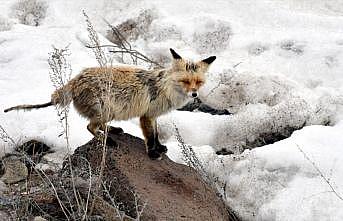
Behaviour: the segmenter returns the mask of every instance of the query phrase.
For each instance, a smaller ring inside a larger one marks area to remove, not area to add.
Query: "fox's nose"
[[[196,98],[198,96],[197,92],[192,92],[192,97]]]

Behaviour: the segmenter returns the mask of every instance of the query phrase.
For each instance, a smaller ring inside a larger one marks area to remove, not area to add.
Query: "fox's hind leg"
[[[91,133],[96,137],[97,137],[101,134],[99,130],[100,126],[100,124],[91,121],[87,126],[88,131]]]
[[[152,159],[161,159],[161,155],[159,151],[158,150],[158,146],[156,142],[155,133],[155,127],[156,122],[154,118],[151,118],[146,116],[142,116],[140,119],[140,124],[145,138],[145,142],[147,149],[148,156]]]
[[[102,142],[105,138],[105,137],[104,133],[101,133],[99,129],[101,128],[103,124],[100,123],[95,121],[91,121],[88,125],[87,127],[88,131],[94,135],[98,140]],[[117,146],[117,143],[109,136],[107,136],[106,139],[106,145],[113,146]]]

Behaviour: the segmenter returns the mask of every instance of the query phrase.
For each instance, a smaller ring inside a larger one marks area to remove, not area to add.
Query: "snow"
[[[106,40],[107,28],[103,18],[113,24],[120,24],[128,19],[137,19],[142,12],[151,13],[151,23],[143,24],[138,31],[138,38],[131,44],[153,58],[166,64],[170,60],[168,48],[175,48],[182,56],[199,60],[215,54],[217,59],[210,68],[207,82],[200,94],[201,99],[212,106],[230,110],[235,115],[225,116],[213,116],[205,113],[172,111],[158,120],[161,139],[169,148],[168,156],[178,163],[183,163],[183,157],[175,137],[174,123],[187,144],[191,145],[205,165],[206,170],[226,186],[226,201],[239,215],[248,220],[343,220],[343,200],[338,198],[343,195],[343,117],[342,113],[343,95],[343,16],[343,3],[338,0],[314,0],[310,2],[303,0],[256,0],[168,1],[157,0],[147,1],[84,1],[78,0],[70,1],[52,0],[46,1],[48,7],[44,19],[40,20],[38,26],[25,25],[13,15],[12,6],[16,0],[2,0],[0,6],[0,110],[14,105],[47,102],[54,88],[49,79],[48,53],[55,47],[62,48],[68,45],[71,53],[69,57],[74,77],[83,68],[97,65],[92,51],[84,47],[88,40],[82,9],[88,14],[103,43],[110,43]],[[0,113],[0,123],[18,144],[31,139],[38,139],[53,147],[56,152],[44,157],[49,161],[59,164],[67,152],[86,142],[92,137],[86,129],[87,122],[71,108],[69,116],[70,134],[70,150],[66,148],[65,138],[58,136],[62,130],[54,107],[26,112]],[[137,118],[127,122],[111,122],[115,126],[121,126],[126,132],[143,138]],[[293,132],[288,128],[297,129],[289,138],[267,145],[260,144],[261,138],[267,134]],[[0,156],[13,150],[11,144],[0,141]],[[214,153],[223,148],[234,151],[234,155],[219,156]],[[325,179],[329,180],[336,193],[332,191]]]
[[[327,183],[313,166],[312,161],[324,176],[329,179],[336,192],[341,196],[343,192],[342,184],[343,180],[342,174],[343,170],[341,158],[343,139],[341,135],[343,124],[339,123],[333,127],[319,126],[306,127],[296,132],[289,138],[273,144],[251,150],[247,150],[239,155],[231,156],[217,156],[209,146],[193,147],[203,161],[209,173],[219,178],[219,182],[226,183],[227,201],[234,210],[239,211],[241,216],[249,220],[340,220],[342,216],[342,209],[343,203],[332,191]],[[173,149],[168,155],[177,162],[183,163],[177,142],[170,142]]]

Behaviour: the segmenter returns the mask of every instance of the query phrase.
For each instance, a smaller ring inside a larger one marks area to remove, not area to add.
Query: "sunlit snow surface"
[[[181,135],[187,143],[191,144],[204,162],[208,171],[226,185],[226,198],[228,203],[239,215],[248,220],[343,220],[343,201],[338,198],[343,196],[343,127],[342,118],[343,84],[343,2],[339,0],[258,0],[166,1],[124,1],[112,0],[86,1],[48,0],[47,18],[37,27],[20,24],[13,16],[11,7],[15,1],[2,0],[0,6],[0,110],[19,104],[43,103],[49,101],[53,87],[49,79],[48,53],[52,50],[52,45],[61,48],[70,44],[70,61],[74,77],[82,68],[98,65],[91,50],[84,47],[87,36],[82,10],[86,10],[102,40],[108,30],[103,18],[115,25],[139,15],[145,9],[152,13],[152,22],[132,44],[137,48],[155,58],[169,56],[168,48],[172,47],[185,57],[197,59],[212,55],[218,56],[208,74],[208,81],[201,92],[201,98],[207,103],[218,108],[226,108],[236,114],[229,116],[213,116],[205,113],[173,112],[159,119],[159,129],[162,137],[169,149],[168,155],[177,162],[182,163],[182,156],[174,135],[174,124],[179,128]],[[0,113],[0,123],[18,144],[32,138],[41,140],[52,146],[57,151],[46,158],[60,163],[66,151],[64,137],[57,137],[63,130],[53,107],[27,112]],[[296,131],[290,138],[232,156],[216,156],[215,151],[223,148],[240,150],[262,133],[274,132],[279,127],[304,125],[303,129]],[[69,117],[70,127],[70,141],[72,150],[92,138],[86,128],[87,122],[72,109]],[[114,125],[123,127],[126,132],[142,137],[137,119],[126,122],[113,122]],[[13,149],[9,144],[1,141],[0,156]],[[336,194],[332,190],[321,175],[328,179]]]

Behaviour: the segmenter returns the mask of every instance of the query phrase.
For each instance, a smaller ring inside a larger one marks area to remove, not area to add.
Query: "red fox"
[[[60,107],[64,107],[72,102],[80,115],[90,120],[87,129],[97,138],[102,138],[106,127],[106,123],[113,120],[126,120],[136,117],[140,117],[140,125],[142,129],[145,140],[148,156],[152,159],[160,159],[162,154],[167,152],[167,147],[163,145],[159,142],[156,124],[156,118],[161,115],[167,112],[181,107],[191,99],[198,97],[198,90],[205,82],[205,74],[209,66],[217,57],[212,56],[198,62],[192,62],[184,59],[172,49],[170,49],[173,59],[171,67],[166,69],[146,70],[140,68],[120,66],[86,68],[78,75],[72,79],[64,86],[56,90],[51,97],[51,101],[43,104],[33,105],[21,105],[9,108],[3,111],[5,112],[22,109],[30,109],[47,107],[53,105]],[[122,128],[109,127],[109,133],[123,133]],[[108,142],[116,143],[109,136]]]

